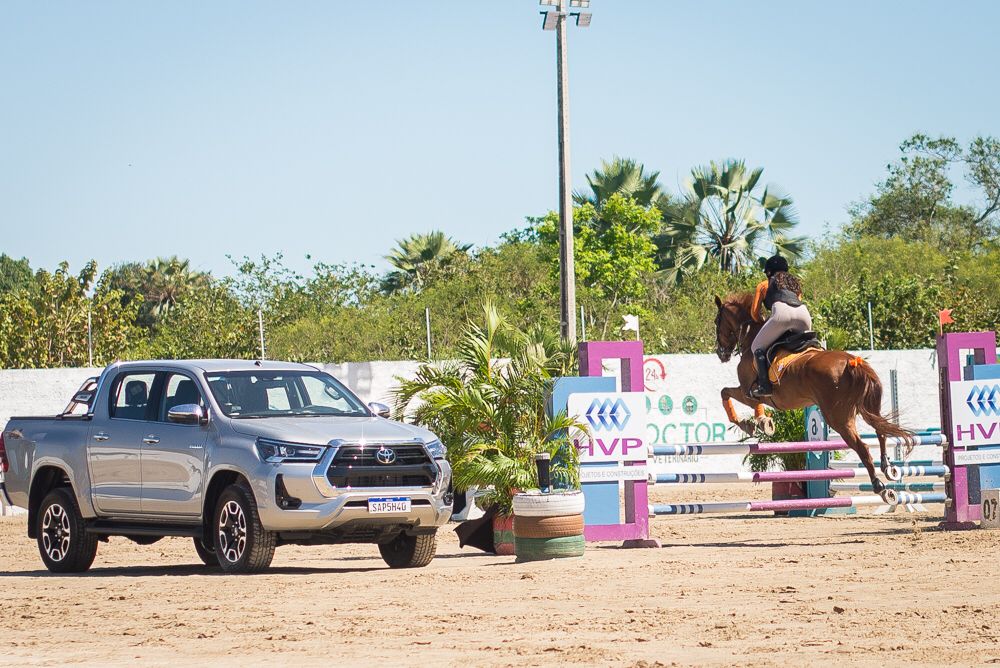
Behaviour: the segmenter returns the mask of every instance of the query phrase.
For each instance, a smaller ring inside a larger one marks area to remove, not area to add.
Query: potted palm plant
[[[550,454],[553,487],[577,488],[579,484],[578,457],[567,436],[570,430],[586,428],[563,414],[549,416],[545,408],[553,377],[571,372],[574,361],[572,353],[561,345],[557,339],[538,330],[522,332],[505,320],[492,302],[485,303],[483,324],[470,322],[461,339],[456,360],[421,365],[413,379],[400,379],[394,398],[396,418],[413,421],[434,431],[445,444],[456,491],[477,487],[484,491],[479,502],[494,509],[494,531],[497,553],[513,554],[512,501],[515,492],[536,487],[535,455],[542,453]]]
[[[773,435],[759,434],[760,440],[767,442],[794,442],[806,440],[804,409],[776,411],[772,414],[775,428]],[[785,471],[806,469],[806,453],[782,453],[768,455],[758,454],[747,455],[745,461],[752,472],[761,472],[771,470],[780,470]],[[805,498],[805,483],[797,481],[776,481],[771,483],[772,499],[776,500]],[[788,513],[776,510],[776,514],[783,515]]]

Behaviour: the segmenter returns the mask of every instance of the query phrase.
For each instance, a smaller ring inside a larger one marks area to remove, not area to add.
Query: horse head
[[[748,301],[753,299],[751,295],[737,295],[729,297],[724,301],[715,295],[715,302],[718,310],[715,321],[716,331],[716,353],[722,363],[727,363],[732,358],[733,354],[740,350],[748,332],[748,325],[752,322]]]

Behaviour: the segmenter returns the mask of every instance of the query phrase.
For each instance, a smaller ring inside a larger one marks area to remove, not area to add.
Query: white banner
[[[1000,445],[1000,381],[992,380],[954,382],[950,386],[951,409],[952,415],[952,432],[949,436],[950,442],[956,449],[986,445]]]
[[[628,480],[648,480],[648,470],[646,466],[641,466],[620,466],[616,467],[604,466],[582,466],[580,470],[580,483],[609,482]]]
[[[580,452],[580,462],[643,461],[647,460],[646,429],[646,409],[645,396],[643,392],[606,393],[575,393],[568,396],[567,414],[587,426],[590,431],[590,438],[579,432],[572,435],[573,441]]]
[[[976,450],[972,451],[960,450],[954,450],[954,465],[959,466],[981,465],[990,464],[996,464],[1000,463],[1000,449],[989,449],[985,450]]]

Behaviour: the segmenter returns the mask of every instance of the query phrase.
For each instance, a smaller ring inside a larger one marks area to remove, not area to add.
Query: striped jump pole
[[[822,499],[795,499],[766,501],[720,502],[680,504],[655,504],[649,506],[650,516],[659,515],[710,514],[728,514],[750,512],[809,510],[828,508],[844,508],[885,505],[885,499],[876,495],[832,497]],[[900,492],[896,504],[944,503],[946,498],[945,493],[922,493]]]
[[[897,491],[922,492],[943,491],[945,488],[945,482],[941,481],[935,482],[890,482],[886,483],[886,487]],[[873,492],[873,487],[871,483],[851,483],[835,482],[830,485],[831,491],[844,492]]]
[[[940,461],[927,459],[917,460],[894,459],[890,464],[888,474],[889,482],[901,482],[904,478],[921,477],[930,477],[950,479],[951,470]],[[866,470],[860,461],[849,461],[841,462],[833,461],[829,451],[820,451],[806,454],[806,467],[810,470]],[[925,431],[915,434],[914,445],[948,448],[947,436],[939,432]],[[807,498],[816,499],[827,498],[836,488],[827,481],[817,480],[805,483]],[[796,515],[811,515],[848,512],[853,514],[853,508],[812,511],[804,511],[792,513]],[[866,486],[849,488],[854,491],[873,491],[869,480]],[[899,444],[903,439],[887,438],[887,446]],[[908,489],[890,484],[886,487],[891,492]],[[897,505],[884,506],[890,513]],[[866,439],[866,444],[877,443],[876,439]],[[875,463],[876,469],[881,469],[881,460]],[[848,491],[845,487],[839,486],[841,491]],[[909,505],[899,504],[909,509]],[[843,441],[833,441],[839,443]]]
[[[889,464],[900,467],[906,466],[913,467],[936,467],[944,465],[941,460],[892,460]],[[839,460],[830,462],[829,468],[839,469],[864,468],[864,464],[859,461],[847,461]],[[876,468],[881,468],[881,460],[875,460],[874,464]]]
[[[754,472],[714,473],[706,473],[650,474],[649,482],[659,484],[700,484],[746,482],[758,483],[769,482],[791,482],[848,480],[858,478],[868,479],[864,469],[830,469]],[[935,476],[939,477],[948,475],[948,467],[942,466],[895,467],[900,477]],[[871,486],[869,481],[868,486],[870,492]]]
[[[851,448],[843,441],[810,441],[775,443],[718,443],[653,445],[652,456],[681,456],[737,454],[783,454],[848,450]],[[947,442],[945,437],[939,433],[916,437],[917,445],[943,445]],[[905,443],[905,439],[895,438],[887,438],[887,446]],[[876,439],[864,439],[865,444],[871,448],[879,445]]]

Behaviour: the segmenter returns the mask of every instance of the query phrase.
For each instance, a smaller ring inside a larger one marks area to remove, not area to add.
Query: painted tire
[[[512,528],[513,516],[508,516],[496,515],[493,519],[494,550],[496,555],[501,556],[509,556],[514,554],[514,538]]]
[[[558,558],[575,557],[583,556],[585,548],[585,540],[582,536],[576,536],[538,539],[540,538],[525,538],[515,537],[515,552],[518,562],[546,560]]]
[[[528,517],[553,517],[579,515],[583,513],[585,504],[583,492],[577,491],[567,491],[542,494],[537,492],[516,494],[513,499],[513,510],[515,516]]]
[[[570,515],[568,516],[546,517],[521,517],[515,516],[513,527],[514,536],[518,538],[553,538],[583,535],[584,523],[582,515]]]

